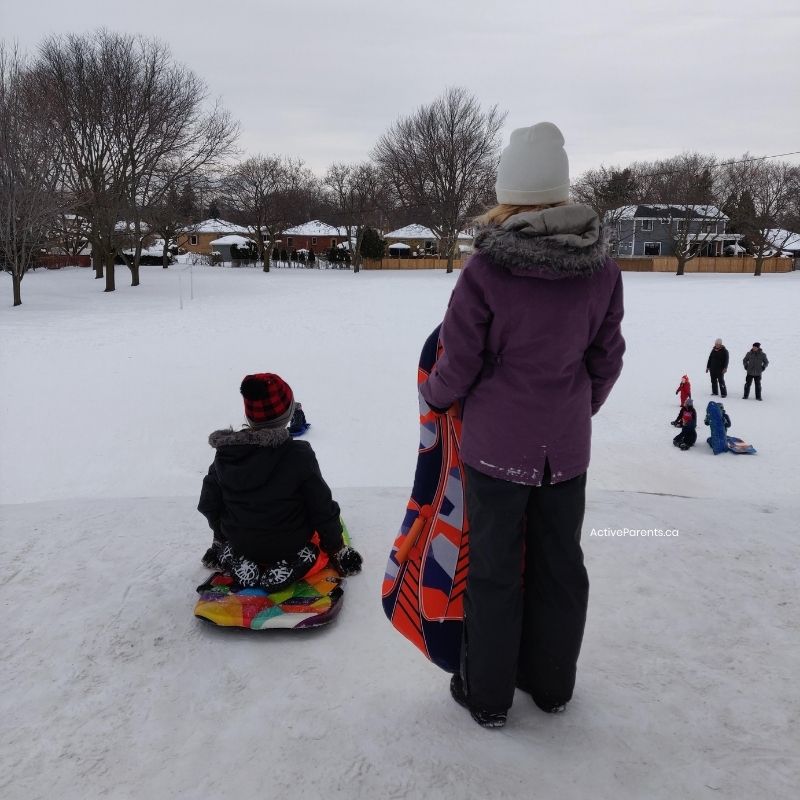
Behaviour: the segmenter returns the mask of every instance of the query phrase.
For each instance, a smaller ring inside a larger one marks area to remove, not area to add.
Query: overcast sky
[[[514,128],[550,119],[564,131],[573,176],[593,166],[671,155],[688,148],[732,158],[746,151],[761,155],[800,150],[800,0],[638,0],[505,1],[447,0],[137,0],[117,3],[110,0],[0,0],[0,36],[32,51],[46,34],[89,31],[101,26],[117,31],[155,35],[169,43],[176,57],[200,74],[241,123],[240,147],[247,153],[278,153],[301,157],[319,174],[332,162],[366,159],[375,140],[398,117],[433,99],[448,85],[466,86],[486,106],[495,104],[509,112],[504,137]]]

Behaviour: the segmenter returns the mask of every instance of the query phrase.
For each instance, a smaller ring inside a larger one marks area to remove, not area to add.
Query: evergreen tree
[[[187,180],[182,189],[178,206],[179,212],[182,218],[188,222],[197,222],[197,202],[193,186],[191,180]]]
[[[375,229],[368,227],[364,231],[360,247],[360,253],[362,257],[375,260],[382,259],[385,253],[386,244]]]
[[[219,219],[221,215],[220,212],[219,207],[216,200],[212,200],[206,211],[206,217],[213,219]]]

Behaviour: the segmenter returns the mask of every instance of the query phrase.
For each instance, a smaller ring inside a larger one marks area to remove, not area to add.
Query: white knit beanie
[[[542,122],[530,127],[517,129],[512,132],[509,145],[502,152],[498,169],[496,193],[498,203],[516,205],[532,205],[558,203],[569,200],[569,167],[567,155],[564,149],[564,137],[557,126],[549,122]]]

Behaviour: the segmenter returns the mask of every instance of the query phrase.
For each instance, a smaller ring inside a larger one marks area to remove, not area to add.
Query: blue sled
[[[732,437],[728,436],[726,438],[728,450],[733,453],[738,454],[756,454],[757,450],[747,442],[737,437]]]
[[[298,429],[294,430],[289,429],[289,432],[292,437],[295,438],[302,436],[311,426],[310,423],[306,423]]]

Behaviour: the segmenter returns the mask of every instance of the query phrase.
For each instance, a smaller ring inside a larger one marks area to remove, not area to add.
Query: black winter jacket
[[[716,373],[720,373],[728,367],[729,363],[729,352],[724,346],[717,350],[712,348],[707,364],[707,369],[711,372]]]
[[[203,483],[198,509],[207,519],[215,534],[227,539],[236,553],[259,563],[269,563],[293,556],[318,532],[322,549],[331,555],[343,546],[340,510],[323,478],[314,452],[308,442],[292,440],[286,429],[245,429],[239,431],[221,430],[211,434],[208,443],[218,451]]]

